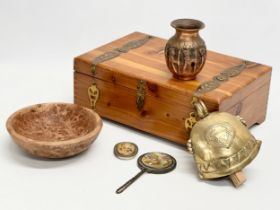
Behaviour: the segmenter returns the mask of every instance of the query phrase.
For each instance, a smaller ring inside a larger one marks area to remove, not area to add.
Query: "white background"
[[[280,188],[279,169],[279,131],[280,103],[279,90],[280,51],[279,47],[280,31],[280,4],[278,0],[263,1],[259,0],[212,1],[192,0],[153,1],[149,0],[105,0],[99,1],[87,0],[49,0],[45,1],[35,0],[0,0],[0,157],[0,210],[63,210],[122,209],[218,209],[280,209],[279,202]],[[208,49],[274,66],[266,122],[252,129],[253,135],[264,141],[259,156],[244,170],[249,180],[241,188],[235,189],[227,179],[212,181],[199,181],[192,157],[182,149],[165,141],[113,123],[105,121],[103,129],[98,139],[87,152],[73,158],[55,161],[37,159],[25,154],[13,143],[6,130],[5,123],[9,115],[18,109],[35,103],[60,101],[65,102],[73,102],[73,57],[134,31],[139,31],[166,38],[170,37],[174,32],[169,23],[174,19],[186,17],[199,19],[205,22],[206,27],[201,33],[207,44]],[[112,153],[114,143],[127,140],[137,143],[141,153],[156,150],[170,153],[177,159],[178,165],[175,171],[164,175],[144,175],[121,195],[116,195],[114,190],[138,172],[136,160],[122,161],[115,158]]]

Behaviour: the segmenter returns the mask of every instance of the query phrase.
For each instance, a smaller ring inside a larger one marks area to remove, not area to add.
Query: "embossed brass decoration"
[[[200,29],[204,28],[204,24],[200,21],[191,19],[180,19],[172,21],[171,26],[176,29],[176,34],[168,40],[165,49],[165,55],[166,63],[174,78],[184,80],[190,80],[194,79],[201,70],[204,65],[206,58],[207,53],[206,46],[203,40],[198,33]]]
[[[141,111],[144,105],[145,101],[145,94],[146,90],[145,92],[146,87],[144,86],[146,86],[146,82],[143,80],[139,80],[137,84],[136,97],[136,102],[137,108],[140,112]]]
[[[239,117],[237,117],[225,112],[215,112],[200,116],[196,115],[200,120],[193,125],[190,134],[190,139],[187,144],[187,149],[192,152],[199,172],[199,176],[203,179],[209,179],[222,177],[230,175],[240,171],[254,159],[258,153],[261,145],[261,141],[255,139],[248,130],[243,119]],[[200,99],[197,98],[192,102],[196,112],[208,113],[206,106],[204,104]],[[189,129],[190,127],[188,122],[186,122],[186,128]]]
[[[113,49],[114,50],[105,53],[98,56],[93,59],[92,64],[91,71],[93,75],[96,73],[96,66],[99,64],[103,62],[114,58],[117,57],[123,53],[127,53],[129,50],[137,48],[145,44],[148,40],[152,38],[152,36],[148,35],[143,38],[138,40],[136,40],[132,41],[125,44],[122,47]]]
[[[94,111],[96,108],[96,104],[99,98],[99,89],[98,89],[96,84],[94,81],[91,86],[88,89],[88,94],[91,106],[91,107]]]
[[[211,179],[225,176],[229,176],[235,186],[238,187],[247,180],[241,170],[255,158],[259,151],[261,145],[261,141],[256,140],[250,133],[246,126],[246,121],[239,116],[234,116],[225,112],[218,112],[208,113],[207,107],[200,98],[204,94],[220,86],[220,84],[238,75],[244,70],[259,64],[247,61],[243,61],[239,64],[223,71],[218,75],[214,76],[212,80],[202,83],[193,94],[192,105],[195,111],[190,114],[190,117],[186,118],[185,122],[185,126],[188,131],[190,131],[190,138],[186,145],[188,151],[193,154],[199,172],[199,176],[203,179]]]
[[[235,131],[233,127],[227,122],[223,122],[215,124],[209,126],[205,134],[205,137],[208,143],[213,145],[216,147],[221,147],[228,148],[232,145],[234,137],[235,137]]]
[[[258,64],[248,61],[244,60],[239,64],[237,65],[224,70],[219,74],[213,77],[212,80],[202,83],[196,90],[194,94],[194,96],[198,97],[219,87],[221,84],[222,83],[228,80],[230,79],[228,78],[234,77],[238,75],[244,70],[253,66],[257,65]]]

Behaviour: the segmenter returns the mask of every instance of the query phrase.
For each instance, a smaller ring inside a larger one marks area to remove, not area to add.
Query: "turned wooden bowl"
[[[32,155],[47,158],[63,158],[76,155],[87,149],[97,137],[102,127],[102,121],[98,114],[92,110],[78,105],[62,103],[47,103],[45,104],[40,104],[27,107],[20,110],[11,115],[7,121],[6,125],[9,132],[16,144]]]

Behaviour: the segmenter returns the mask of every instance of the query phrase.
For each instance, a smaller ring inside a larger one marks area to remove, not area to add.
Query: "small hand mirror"
[[[148,173],[159,174],[167,173],[173,170],[176,166],[176,160],[170,155],[165,153],[157,152],[150,152],[142,155],[138,158],[138,166],[141,170],[137,175],[132,178],[119,188],[117,189],[116,193],[119,194],[121,193],[135,181],[143,174],[146,172]]]

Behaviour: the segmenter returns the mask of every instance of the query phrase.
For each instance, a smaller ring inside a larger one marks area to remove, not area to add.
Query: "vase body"
[[[179,19],[172,22],[170,25],[176,29],[175,35],[170,38],[167,43],[165,49],[165,57],[168,68],[173,74],[174,78],[184,80],[191,80],[195,79],[196,75],[200,72],[205,63],[207,54],[206,47],[203,39],[199,35],[199,30],[204,28],[204,24],[198,20],[188,19]]]

